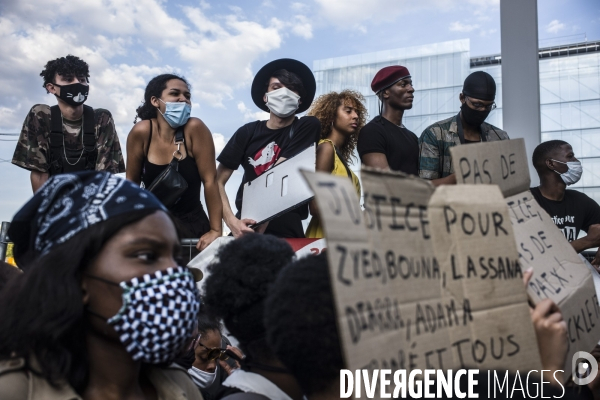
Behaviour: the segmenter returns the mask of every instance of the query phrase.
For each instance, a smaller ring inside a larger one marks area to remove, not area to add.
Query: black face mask
[[[78,82],[71,84],[67,85],[63,85],[53,84],[61,89],[60,92],[60,96],[57,96],[68,104],[75,107],[83,104],[87,99],[89,91],[89,87]]]
[[[469,107],[465,101],[461,107],[462,116],[465,122],[469,125],[473,127],[479,127],[485,120],[488,116],[492,110],[481,111],[475,110]]]

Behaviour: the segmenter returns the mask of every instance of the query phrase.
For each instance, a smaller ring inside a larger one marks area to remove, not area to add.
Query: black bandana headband
[[[132,182],[106,172],[92,171],[53,175],[16,214],[11,223],[8,234],[14,245],[15,258],[18,265],[20,257],[26,254],[35,258],[45,255],[54,247],[65,242],[78,233],[97,223],[140,209],[159,210],[167,211],[155,196]]]

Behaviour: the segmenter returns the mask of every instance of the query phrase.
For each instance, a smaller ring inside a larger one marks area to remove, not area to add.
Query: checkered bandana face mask
[[[169,362],[173,360],[184,347],[191,335],[198,316],[200,305],[200,296],[192,275],[186,268],[180,266],[134,278],[119,285],[123,290],[123,305],[117,314],[106,322],[119,334],[120,340],[134,360],[139,360],[145,363],[154,364]]]

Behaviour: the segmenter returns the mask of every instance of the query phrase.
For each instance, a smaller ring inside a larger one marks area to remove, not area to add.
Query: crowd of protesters
[[[289,58],[272,61],[257,72],[250,92],[257,107],[269,113],[269,120],[248,123],[236,131],[216,160],[211,130],[199,119],[191,117],[191,85],[181,76],[170,74],[155,76],[148,84],[134,124],[127,138],[127,161],[125,165],[110,111],[84,105],[89,93],[89,69],[84,61],[71,55],[48,62],[42,74],[46,91],[56,96],[58,105],[34,105],[27,116],[12,162],[30,171],[33,197],[15,214],[8,233],[14,244],[14,257],[19,269],[0,264],[0,389],[1,399],[240,399],[311,400],[340,398],[340,371],[344,366],[326,255],[295,259],[293,250],[282,238],[322,238],[324,234],[317,206],[313,201],[257,226],[257,221],[241,218],[243,186],[281,162],[316,144],[316,170],[351,179],[360,199],[360,180],[350,168],[357,150],[362,165],[419,176],[436,186],[456,183],[450,152],[452,146],[509,139],[508,133],[484,121],[495,106],[496,83],[489,74],[479,71],[467,76],[459,97],[460,109],[455,116],[432,124],[418,137],[403,125],[404,111],[411,109],[416,94],[412,76],[405,66],[387,66],[376,73],[370,86],[380,101],[379,114],[369,121],[362,94],[349,90],[324,94],[315,100],[316,84],[313,74],[305,64]],[[585,194],[565,188],[581,179],[582,167],[568,142],[553,140],[539,144],[533,153],[533,163],[541,183],[530,191],[578,253],[600,245],[600,206]],[[564,370],[567,347],[566,325],[559,308],[549,299],[530,309],[544,368],[550,371]],[[196,284],[199,279],[178,258],[181,237],[196,237],[201,251],[223,234],[223,221],[236,239],[220,248],[201,296]],[[152,191],[174,169],[187,183],[177,197],[167,199]],[[224,187],[240,165],[244,175],[232,209]],[[600,399],[600,385],[596,380],[577,391],[568,389],[565,396]],[[313,216],[306,232],[301,221]],[[199,198],[203,184],[206,210]],[[114,176],[125,171],[127,180]]]

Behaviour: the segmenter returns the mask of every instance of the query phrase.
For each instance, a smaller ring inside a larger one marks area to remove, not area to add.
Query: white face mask
[[[201,388],[206,388],[211,386],[215,379],[217,370],[215,368],[215,372],[211,373],[203,371],[193,366],[188,371],[188,373],[196,385]]]
[[[580,179],[582,175],[582,166],[580,161],[568,162],[564,162],[552,159],[552,161],[558,162],[567,165],[568,169],[565,173],[562,174],[555,170],[555,172],[559,174],[566,185],[571,185],[577,183]]]
[[[285,118],[295,114],[296,111],[299,107],[300,96],[283,86],[282,88],[266,93],[267,100],[266,105],[273,114],[281,118]]]

